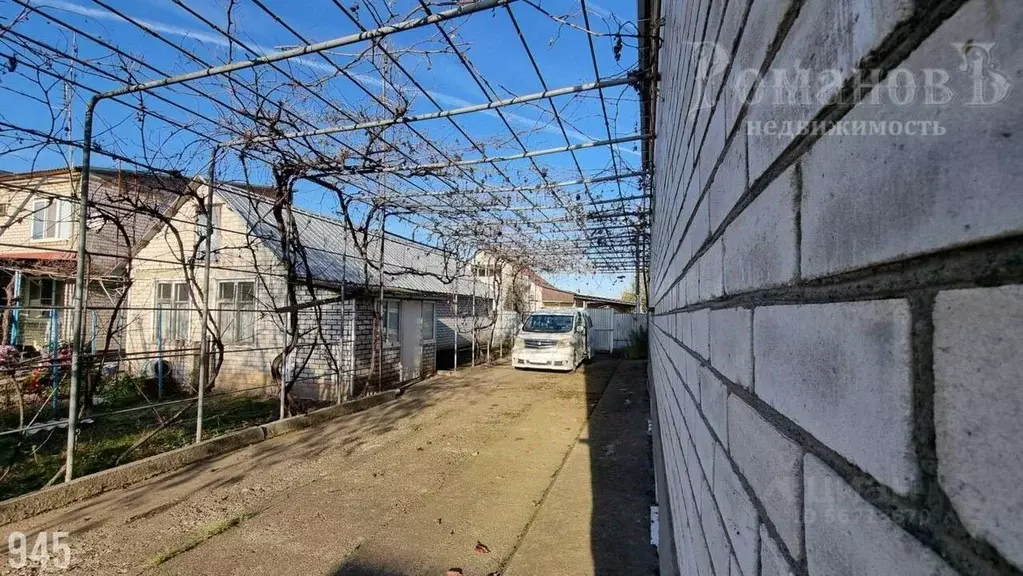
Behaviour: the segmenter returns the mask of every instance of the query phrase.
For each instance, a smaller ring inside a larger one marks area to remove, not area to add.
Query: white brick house
[[[69,339],[79,230],[78,221],[81,171],[77,167],[0,175],[0,287],[0,303],[2,307],[2,342],[42,349],[57,341]],[[156,215],[168,209],[189,185],[189,181],[180,177],[94,167],[91,173],[91,199],[89,231],[87,239],[87,271],[90,279],[86,296],[86,342],[96,341],[97,350],[117,350],[121,334],[109,322],[121,287],[125,262],[139,243],[158,226]],[[112,327],[111,342],[107,345],[106,334]]]
[[[438,318],[447,309],[457,285],[462,313],[471,305],[472,282],[462,278],[457,284],[443,280],[457,268],[440,250],[387,233],[385,240],[381,331],[374,331],[374,320],[380,301],[380,276],[372,266],[366,267],[351,236],[345,243],[346,226],[339,220],[295,208],[295,226],[304,254],[296,256],[298,280],[294,283],[297,301],[298,347],[293,359],[298,396],[326,399],[357,394],[434,374],[437,350],[446,338]],[[211,317],[224,348],[223,363],[214,383],[217,388],[273,392],[278,384],[291,309],[287,303],[287,271],[271,204],[259,189],[218,186],[214,195],[212,253],[210,268]],[[154,362],[162,361],[177,384],[196,382],[201,322],[200,292],[203,282],[204,242],[194,223],[206,221],[199,214],[198,201],[179,202],[171,216],[171,226],[164,226],[138,253],[131,275],[127,349],[133,370],[153,372]],[[482,316],[490,310],[485,284],[476,283],[477,311]],[[380,255],[378,238],[365,251],[375,262]],[[199,185],[199,197],[205,197],[205,185]]]

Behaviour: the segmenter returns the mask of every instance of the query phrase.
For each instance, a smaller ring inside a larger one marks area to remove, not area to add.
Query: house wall
[[[437,301],[437,350],[441,352],[449,352],[454,350],[456,327],[458,332],[458,349],[468,348],[472,347],[472,336],[474,324],[477,328],[478,340],[485,343],[489,338],[491,327],[487,325],[491,322],[491,299],[476,297],[476,310],[475,322],[472,315],[473,307],[473,298],[470,294],[457,297],[457,316],[455,298],[451,297],[445,300]]]
[[[437,349],[436,342],[423,343],[422,360],[421,369],[423,378],[429,377],[437,373]]]
[[[996,77],[1018,83],[1023,74],[1023,3],[1008,1],[699,0],[661,3],[663,23],[653,182],[651,373],[658,433],[661,521],[672,523],[660,549],[675,549],[680,574],[809,574],[1019,574],[1023,566],[1023,462],[1012,456],[1023,443],[1023,387],[1019,386],[1023,363],[1023,287],[1019,254],[1023,246],[1023,171],[1008,159],[1023,155],[1023,89],[1018,85],[997,105],[965,106],[978,85],[992,98]],[[742,68],[779,68],[792,76],[798,60],[814,74],[827,69],[880,68],[904,67],[921,79],[926,68],[946,70],[955,101],[927,107],[922,90],[909,105],[895,105],[885,95],[898,75],[841,103],[773,106],[770,92],[758,105],[744,105],[727,88],[692,115],[695,61],[690,47],[704,40],[723,44],[734,66],[722,76],[733,80]],[[939,121],[943,134],[800,133],[770,136],[746,122],[814,120]],[[974,62],[976,43],[996,43],[992,58]],[[974,78],[974,65],[998,61]]]
[[[11,224],[0,236],[0,253],[14,255],[29,253],[65,254],[65,258],[72,263],[72,273],[78,241],[78,219],[80,174],[65,173],[0,178],[0,204],[5,204],[8,215],[0,220]],[[162,180],[156,178],[126,174],[121,177],[103,174],[93,175],[90,196],[96,204],[90,208],[90,216],[96,224],[88,233],[89,270],[92,275],[108,275],[159,222],[156,218],[133,208],[145,207],[152,211],[163,211],[179,197],[184,181],[174,179]],[[62,239],[32,239],[33,201],[57,198],[67,198],[73,205],[69,237]],[[124,231],[119,230],[111,221],[119,222]]]
[[[0,258],[11,271],[21,270],[25,275],[19,300],[22,306],[28,306],[29,278],[50,278],[64,282],[63,299],[54,305],[59,309],[60,340],[70,341],[78,233],[78,201],[79,175],[66,172],[54,174],[0,177],[0,203],[5,206],[6,216],[0,218],[7,226],[0,235]],[[166,209],[178,196],[178,192],[167,188],[183,188],[183,180],[167,181],[129,174],[119,177],[103,174],[92,177],[92,197],[96,203],[91,212],[95,226],[90,229],[87,241],[89,283],[86,296],[85,335],[91,343],[95,326],[97,350],[103,350],[121,283],[115,269],[157,224],[156,218],[133,210],[132,206],[144,206],[156,211]],[[61,239],[32,239],[33,201],[68,198],[73,207],[69,219],[70,235]],[[19,343],[40,348],[49,345],[49,319],[32,321],[26,316],[45,312],[23,310],[19,333]],[[119,350],[122,336],[114,324],[109,351]],[[10,330],[2,337],[9,340]]]
[[[210,270],[211,314],[216,318],[216,297],[219,281],[251,281],[256,283],[257,320],[254,338],[250,342],[226,343],[223,363],[216,382],[217,387],[228,389],[247,389],[273,386],[270,370],[271,362],[284,348],[284,332],[280,317],[271,311],[283,305],[286,294],[282,268],[274,255],[258,242],[240,233],[221,233],[221,249]],[[159,282],[183,282],[187,276],[184,262],[191,258],[196,240],[195,221],[197,206],[194,201],[182,207],[174,217],[173,229],[164,228],[137,254],[131,275],[129,314],[126,318],[129,365],[135,371],[142,371],[157,355],[158,345],[156,333],[156,289]],[[178,341],[163,341],[161,356],[172,364],[175,379],[180,382],[194,380],[201,326],[201,309],[192,303],[186,340]],[[230,230],[242,231],[246,229],[244,221],[224,206],[221,215],[221,227]],[[195,262],[193,275],[199,283],[203,277],[203,262]],[[201,286],[192,286],[193,302],[201,302],[198,296]]]
[[[510,310],[513,306],[508,300],[513,284],[517,283],[522,292],[526,312],[538,309],[543,306],[543,288],[531,280],[529,270],[521,270],[516,274],[516,268],[510,264],[505,264],[499,267],[495,263],[495,258],[485,252],[477,252],[472,264],[465,267],[466,274],[471,276],[475,267],[484,267],[495,270],[500,267],[500,291],[498,295],[498,309],[503,310]],[[496,279],[492,276],[480,276],[479,280],[488,284],[493,291],[498,287]]]
[[[304,309],[298,313],[300,339],[295,356],[296,383],[293,394],[297,397],[333,401],[339,392],[346,396],[357,395],[376,389],[379,375],[382,390],[394,386],[400,380],[400,347],[386,347],[383,352],[382,373],[374,369],[374,329],[377,300],[369,298],[350,298],[344,301]],[[287,314],[273,311],[286,305],[285,271],[275,255],[259,241],[237,232],[247,229],[243,219],[224,205],[221,209],[220,251],[210,270],[213,318],[217,317],[217,286],[220,281],[254,281],[256,290],[256,315],[254,337],[248,342],[225,343],[224,360],[215,382],[217,389],[273,393],[277,385],[271,373],[272,364],[284,349]],[[185,276],[178,241],[179,236],[189,254],[194,240],[194,205],[182,207],[175,224],[179,235],[163,229],[140,253],[131,275],[130,308],[128,323],[128,347],[131,369],[139,373],[157,356],[155,299],[157,283],[182,280]],[[202,311],[194,305],[190,311],[188,338],[181,342],[164,342],[162,357],[172,364],[175,377],[180,381],[196,378]],[[324,301],[340,296],[337,291],[317,288],[311,297],[303,286],[298,295],[300,303],[313,299]],[[424,348],[422,372],[427,377],[435,372],[434,347]],[[202,262],[196,264],[195,276],[202,282]]]
[[[400,381],[400,361],[401,351],[399,346],[390,346],[385,344],[381,352],[378,337],[374,338],[377,311],[379,306],[379,299],[361,299],[355,302],[355,342],[354,371],[353,375],[356,394],[374,390],[384,390],[392,387]],[[377,354],[382,354],[382,364],[376,364],[373,360]]]

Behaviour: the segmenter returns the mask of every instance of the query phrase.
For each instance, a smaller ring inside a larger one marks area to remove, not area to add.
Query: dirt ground
[[[648,575],[656,572],[656,553],[649,543],[649,508],[653,500],[645,363],[602,359],[571,374],[514,371],[509,367],[478,368],[437,377],[415,386],[394,402],[253,446],[149,481],[2,528],[4,542],[14,530],[31,535],[41,531],[67,531],[73,561],[68,570],[11,569],[5,560],[0,573],[243,575],[281,574],[366,576],[443,575],[453,567],[468,575]]]

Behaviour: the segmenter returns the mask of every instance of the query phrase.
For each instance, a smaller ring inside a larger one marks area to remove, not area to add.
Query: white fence
[[[612,309],[587,309],[588,314],[592,320],[590,335],[591,344],[594,351],[599,352],[612,352],[629,346],[632,333],[640,327],[646,327],[648,317],[644,314],[628,313],[619,313]]]

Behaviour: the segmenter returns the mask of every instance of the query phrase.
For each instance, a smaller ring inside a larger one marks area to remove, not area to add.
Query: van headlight
[[[564,349],[571,348],[572,346],[572,341],[570,340],[564,339],[566,340],[559,340],[556,345],[557,348]]]
[[[525,348],[525,341],[522,337],[518,337],[514,339],[513,349],[518,350]]]

